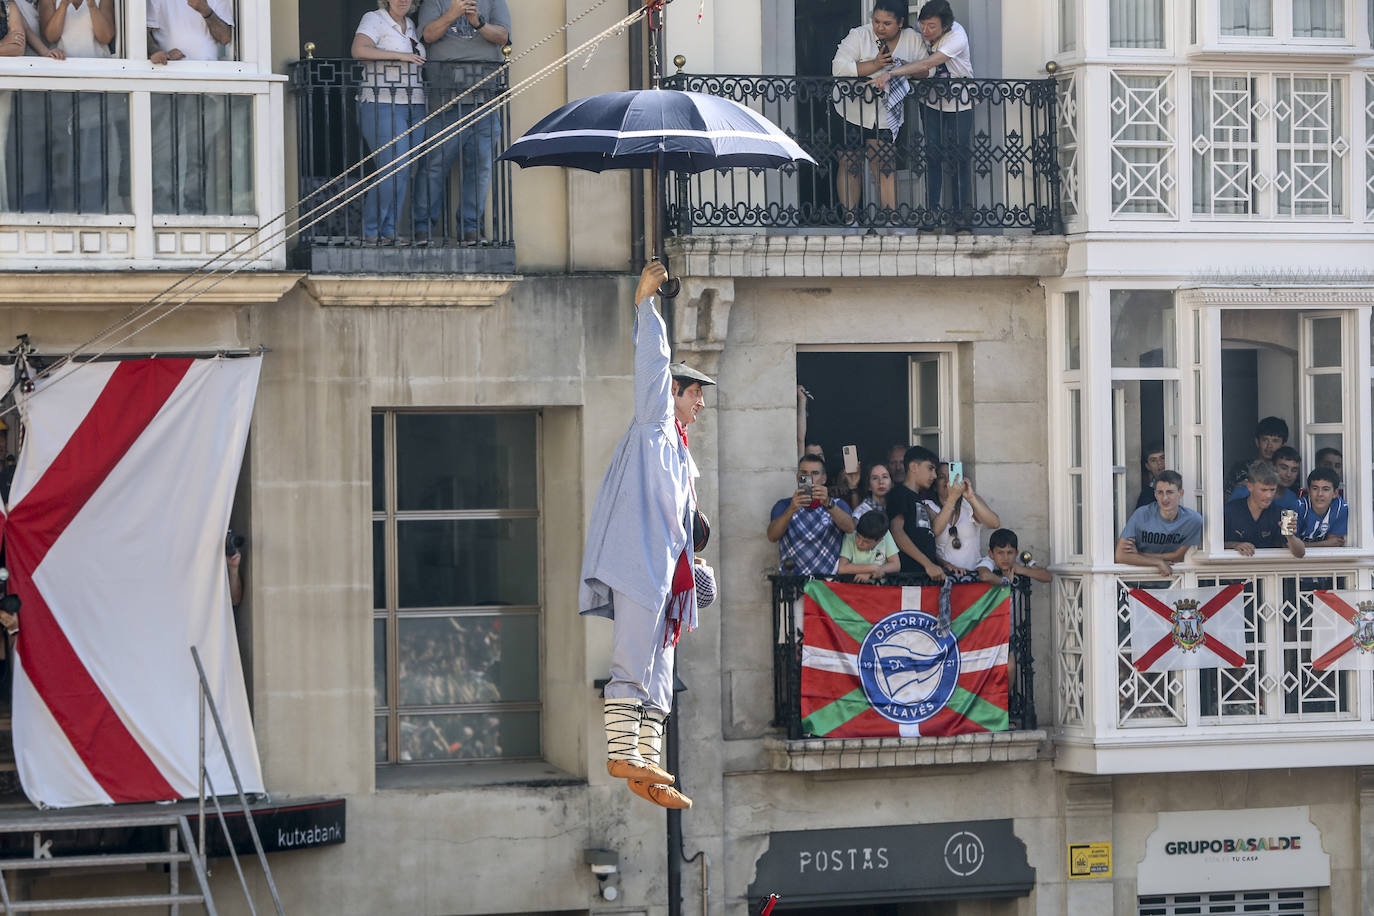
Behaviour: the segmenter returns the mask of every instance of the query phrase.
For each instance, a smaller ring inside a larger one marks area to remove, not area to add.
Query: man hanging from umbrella
[[[634,323],[634,418],[615,450],[593,508],[582,567],[579,612],[614,619],[610,679],[605,688],[604,723],[608,752],[607,769],[612,777],[628,779],[631,791],[666,808],[688,808],[692,800],[673,787],[674,777],[660,767],[665,719],[673,707],[674,649],[681,633],[696,627],[698,600],[697,576],[709,579],[709,569],[695,560],[695,547],[704,546],[704,519],[698,520],[693,480],[698,472],[689,452],[687,430],[704,406],[701,389],[715,381],[682,363],[671,363],[666,329],[654,301],[668,274],[662,264],[653,260],[644,268],[637,287]],[[703,588],[702,604],[710,603]]]

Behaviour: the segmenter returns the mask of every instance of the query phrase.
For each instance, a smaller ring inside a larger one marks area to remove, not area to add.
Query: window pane
[[[252,96],[202,93],[155,94],[151,96],[152,123],[169,139],[153,143],[153,194],[155,214],[228,215],[249,215],[255,211],[252,163]]]
[[[928,360],[917,362],[917,385],[918,389],[917,406],[918,415],[916,427],[936,427],[940,426],[939,403],[939,360]]]
[[[1153,503],[1153,471],[1146,465],[1149,455],[1163,451],[1170,462],[1177,462],[1169,436],[1177,426],[1176,383],[1171,381],[1114,381],[1113,439],[1114,465],[1123,468],[1120,476],[1114,479],[1115,530],[1119,532],[1132,512],[1140,505]]]
[[[399,623],[398,661],[399,667],[399,706],[446,706],[481,703],[538,701],[539,697],[539,618],[532,614],[402,619]]]
[[[5,91],[0,108],[11,137],[0,151],[7,163],[0,184],[0,210],[11,212],[44,212],[106,214],[131,212],[129,189],[129,158],[128,95],[121,93],[34,91]]]
[[[396,414],[397,505],[398,511],[535,508],[537,492],[536,450],[536,419],[534,414]]]
[[[385,522],[377,519],[373,524],[374,592],[374,608],[381,609],[386,607],[385,529]]]
[[[1072,553],[1079,556],[1084,552],[1083,493],[1083,482],[1081,474],[1074,474],[1070,476],[1071,484],[1072,520],[1073,533],[1072,538]]]
[[[1081,395],[1081,389],[1071,389],[1069,393],[1070,401],[1070,425],[1069,461],[1070,467],[1078,468],[1082,466],[1082,451],[1081,422],[1082,418]]]
[[[1343,437],[1341,433],[1314,434],[1313,440],[1314,466],[1331,465],[1344,479],[1343,458]],[[1322,449],[1335,449],[1336,455],[1321,455]]]
[[[384,707],[388,705],[387,683],[387,664],[386,619],[374,619],[374,690],[375,694],[374,705],[378,707]]]
[[[524,712],[414,715],[400,717],[400,757],[401,761],[446,760],[539,756],[540,713],[534,711]]]
[[[1340,38],[1344,36],[1344,10],[1345,0],[1293,0],[1293,32],[1295,38]]]
[[[537,519],[505,519],[501,520],[423,520],[399,521],[397,529],[399,607],[403,608],[508,605],[535,605],[538,601]]]
[[[937,433],[915,435],[913,445],[918,445],[929,450],[933,453],[939,455],[939,435]]]
[[[1061,51],[1070,51],[1076,49],[1077,5],[1077,0],[1060,0],[1060,18],[1059,27]]]
[[[1272,36],[1273,32],[1271,0],[1221,0],[1221,15],[1220,28],[1221,34],[1231,36]]]
[[[1110,300],[1112,331],[1112,367],[1117,368],[1154,368],[1175,366],[1175,318],[1172,292],[1165,290],[1112,290]]]
[[[1314,367],[1338,367],[1342,364],[1341,343],[1341,320],[1338,316],[1329,318],[1315,319],[1310,322],[1311,330],[1312,349],[1310,363]]]
[[[1115,48],[1164,48],[1164,0],[1110,0],[1110,45]]]
[[[374,719],[374,762],[383,763],[387,762],[387,719],[384,715]]]
[[[385,438],[384,434],[385,424],[384,415],[378,413],[372,415],[371,427],[372,445],[372,507],[374,512],[380,512],[385,511]]]
[[[1068,371],[1078,370],[1080,366],[1081,337],[1079,296],[1078,292],[1067,292],[1064,296],[1065,346],[1065,366]]]
[[[1313,394],[1313,413],[1312,422],[1317,423],[1339,423],[1342,419],[1342,376],[1335,374],[1312,376]]]

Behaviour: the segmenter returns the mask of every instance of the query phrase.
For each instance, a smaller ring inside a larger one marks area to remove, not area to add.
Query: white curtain
[[[1059,45],[1061,51],[1074,51],[1076,47],[1077,11],[1077,0],[1060,0],[1059,30],[1060,34]]]
[[[1110,45],[1116,48],[1164,48],[1164,0],[1110,0]]]
[[[1220,31],[1222,35],[1235,36],[1273,36],[1272,0],[1221,0],[1220,9]]]
[[[1344,36],[1344,0],[1293,0],[1293,33],[1295,38],[1339,38]]]

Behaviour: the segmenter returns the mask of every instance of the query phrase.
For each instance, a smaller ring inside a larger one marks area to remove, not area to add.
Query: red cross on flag
[[[22,598],[13,687],[13,736],[21,785],[34,804],[59,807],[195,797],[198,778],[198,679],[189,648],[197,645],[246,792],[263,791],[229,598],[223,545],[262,362],[253,359],[159,359],[91,363],[42,383],[20,401],[25,440],[17,462],[4,529],[11,588]],[[211,726],[206,760],[216,794],[232,793],[234,784]]]
[[[1311,667],[1317,671],[1340,670],[1374,670],[1374,591],[1321,591],[1313,592],[1312,612]]]
[[[1142,672],[1158,672],[1171,670],[1242,667],[1245,663],[1243,585],[1234,584],[1220,587],[1189,589],[1131,589],[1129,595],[1133,667]]]

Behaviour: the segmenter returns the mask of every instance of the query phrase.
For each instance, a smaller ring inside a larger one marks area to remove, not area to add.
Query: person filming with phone
[[[855,530],[855,521],[846,501],[830,497],[824,461],[817,456],[804,455],[798,463],[795,489],[789,498],[779,499],[772,508],[767,534],[770,542],[779,543],[780,558],[784,572],[797,575],[830,575],[835,573],[844,535]]]

